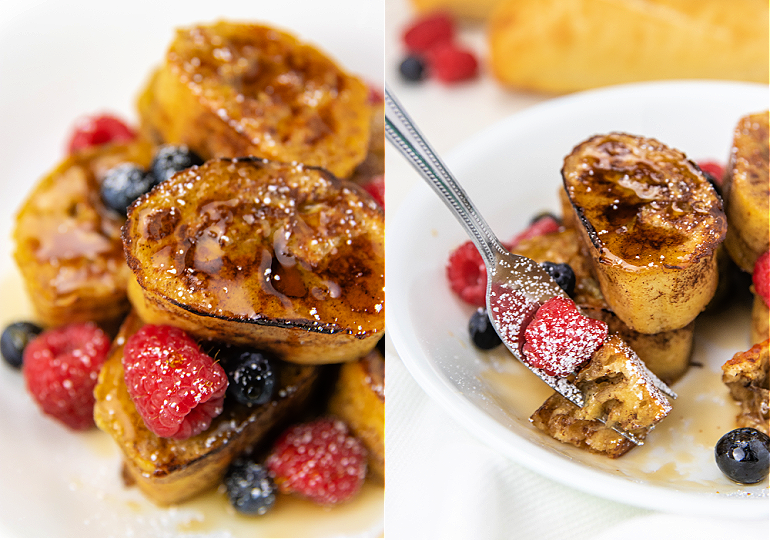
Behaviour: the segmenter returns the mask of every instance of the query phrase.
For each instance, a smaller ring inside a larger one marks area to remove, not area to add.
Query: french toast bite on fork
[[[768,434],[770,418],[770,408],[768,399],[770,384],[770,340],[755,344],[750,350],[738,352],[722,366],[722,379],[729,389],[731,395],[739,404],[741,409],[736,420],[737,427],[750,427]]]
[[[685,327],[704,309],[714,295],[718,281],[716,250],[725,237],[727,222],[719,196],[699,168],[682,153],[656,140],[622,133],[612,133],[593,137],[581,143],[565,158],[562,173],[565,190],[572,205],[573,219],[583,246],[589,255],[604,297],[617,316],[637,332],[653,334]]]

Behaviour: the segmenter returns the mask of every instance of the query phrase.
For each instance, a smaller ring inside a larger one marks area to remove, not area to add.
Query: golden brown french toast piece
[[[384,397],[384,358],[378,349],[374,349],[359,361],[346,363],[341,366],[339,376],[328,406],[329,412],[345,421],[354,435],[360,438],[369,451],[368,470],[380,481],[384,480],[385,443],[384,430],[385,424]]]
[[[106,207],[101,201],[100,184],[108,170],[122,162],[131,161],[146,167],[151,162],[153,147],[144,141],[128,144],[114,144],[99,146],[69,156],[39,182],[30,193],[17,214],[13,235],[15,246],[14,256],[38,318],[45,325],[55,326],[77,321],[96,321],[117,327],[119,320],[130,309],[125,289],[130,273],[124,260],[120,229],[126,219]]]
[[[736,422],[738,427],[751,427],[768,434],[769,422],[769,406],[768,397],[770,361],[770,340],[755,345],[747,351],[737,353],[722,366],[723,375],[722,380],[728,386],[731,396],[741,405],[741,410],[737,417]]]
[[[727,223],[720,198],[699,168],[682,153],[656,140],[622,133],[593,136],[579,145],[565,159],[562,173],[565,189],[572,205],[576,225],[582,245],[589,255],[604,297],[616,315],[631,328],[641,333],[654,334],[687,326],[705,307],[714,295],[718,281],[716,249],[724,239]]]
[[[130,208],[123,234],[126,258],[135,278],[129,284],[129,299],[146,322],[162,322],[182,328],[198,338],[248,345],[269,351],[287,361],[303,363],[329,363],[356,360],[373,349],[384,331],[384,224],[382,208],[356,184],[340,180],[322,169],[272,162],[255,158],[220,158],[178,173],[136,201]]]
[[[125,472],[152,501],[162,505],[175,504],[191,498],[219,484],[228,466],[232,460],[260,441],[267,433],[288,421],[303,409],[310,398],[320,367],[276,362],[278,377],[274,400],[264,405],[250,407],[226,399],[223,413],[213,419],[210,428],[195,436],[183,440],[159,437],[149,430],[134,406],[125,384],[122,358],[124,342],[145,323],[132,311],[123,324],[101,371],[95,391],[96,401],[94,415],[97,426],[114,438],[122,453]]]
[[[725,210],[729,225],[725,241],[725,245],[732,258],[742,270],[752,273],[757,258],[770,248],[770,213],[769,209],[770,189],[769,165],[770,159],[770,143],[768,123],[768,111],[742,117],[734,130],[732,147],[723,187]]]
[[[352,181],[363,185],[367,183],[377,176],[384,175],[385,167],[385,142],[384,131],[385,127],[384,108],[384,101],[378,99],[372,104],[373,112],[370,127],[369,147],[364,161],[359,164],[350,179]]]
[[[539,236],[522,241],[513,249],[515,253],[526,256],[540,263],[547,261],[569,264],[576,276],[575,290],[573,294],[573,299],[585,315],[606,322],[610,333],[620,335],[631,347],[651,371],[667,384],[671,384],[682,376],[689,367],[694,338],[694,321],[683,328],[652,334],[642,334],[628,327],[612,310],[604,299],[597,280],[593,277],[590,262],[581,250],[576,230],[569,228],[564,230]]]
[[[652,382],[642,361],[620,337],[612,335],[593,356],[590,362],[578,374],[575,383],[584,396],[585,404],[580,409],[556,392],[530,417],[533,424],[556,439],[590,451],[614,458],[620,457],[635,445],[614,431],[612,427],[623,429],[641,440],[670,412],[671,406],[668,400]],[[597,418],[605,418],[605,423],[599,422]]]
[[[157,142],[187,145],[203,158],[255,156],[276,160],[324,167],[340,177],[347,177],[364,158],[367,151],[371,111],[366,84],[344,71],[322,52],[289,34],[267,26],[222,21],[212,24],[179,29],[160,68],[154,73],[138,101],[142,130]]]

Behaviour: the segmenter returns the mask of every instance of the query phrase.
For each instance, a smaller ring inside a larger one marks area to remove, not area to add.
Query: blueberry
[[[235,509],[240,513],[252,515],[264,515],[274,505],[276,498],[276,487],[266,468],[257,462],[240,459],[236,459],[229,467],[224,479],[224,483],[229,500]]]
[[[203,161],[201,157],[186,146],[165,145],[159,148],[154,157],[150,170],[157,183],[167,180],[175,173],[186,169],[196,165],[202,165]]]
[[[6,362],[12,366],[17,368],[21,367],[23,360],[23,354],[27,344],[40,334],[43,329],[39,326],[30,322],[23,321],[13,323],[6,327],[0,337],[0,351]]]
[[[151,189],[155,183],[154,177],[135,163],[124,163],[109,170],[101,183],[101,198],[106,206],[125,216],[128,208],[136,199]]]
[[[486,309],[482,308],[478,308],[473,314],[469,321],[469,330],[470,336],[474,344],[479,348],[483,350],[488,350],[494,348],[502,343],[502,342],[493,325],[489,319]]]
[[[767,477],[770,466],[770,437],[753,428],[739,428],[729,432],[718,441],[715,447],[715,459],[720,470],[729,478],[735,482],[743,484],[757,484]]]
[[[272,397],[276,384],[277,376],[272,364],[276,361],[265,353],[252,349],[231,347],[223,350],[226,362],[226,371],[229,379],[228,392],[240,403],[247,405],[261,405],[269,402]]]
[[[399,71],[402,77],[407,81],[414,82],[418,82],[424,79],[426,75],[425,63],[419,56],[407,56],[401,63],[399,67]]]
[[[574,292],[576,281],[576,277],[572,268],[567,263],[555,263],[548,261],[546,261],[540,264],[545,270],[564,291],[567,295],[571,296]]]

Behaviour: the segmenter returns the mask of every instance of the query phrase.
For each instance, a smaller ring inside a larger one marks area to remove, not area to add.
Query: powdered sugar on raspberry
[[[525,342],[523,349],[527,362],[551,376],[562,377],[574,372],[582,365],[589,361],[594,352],[598,349],[607,337],[608,330],[607,323],[586,317],[580,313],[572,300],[561,297],[554,297],[541,306],[533,319],[524,332]]]
[[[228,381],[225,371],[209,356],[201,351],[196,342],[181,329],[164,325],[146,325],[126,341],[123,357],[126,384],[130,396],[137,410],[148,428],[158,436],[182,439],[196,435],[209,427],[212,419],[221,413]]]

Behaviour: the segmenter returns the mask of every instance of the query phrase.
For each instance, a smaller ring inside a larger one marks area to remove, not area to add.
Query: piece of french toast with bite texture
[[[611,335],[592,357],[589,363],[579,371],[575,383],[583,394],[585,402],[581,409],[555,392],[530,418],[536,427],[558,440],[592,452],[616,458],[621,456],[636,445],[611,428],[616,427],[632,434],[639,440],[644,440],[649,432],[670,412],[671,406],[665,395],[654,385],[644,364],[629,346],[618,335]],[[600,422],[598,418],[605,418],[605,423]]]
[[[138,103],[142,131],[157,143],[186,144],[203,158],[255,156],[286,162],[295,162],[324,167],[339,177],[348,177],[367,154],[371,110],[368,87],[358,78],[347,73],[317,48],[275,28],[253,24],[221,21],[216,23],[179,29],[167,52],[164,62],[154,73],[139,98]]]
[[[729,225],[725,241],[725,245],[732,258],[741,269],[749,273],[753,272],[756,259],[770,248],[770,212],[769,208],[770,188],[769,163],[770,159],[768,117],[769,113],[766,111],[742,117],[734,130],[732,147],[723,185],[723,195],[725,203],[725,210]]]
[[[729,389],[731,395],[739,404],[741,408],[736,420],[737,427],[751,427],[768,434],[770,418],[768,397],[770,361],[770,341],[766,340],[756,344],[747,351],[737,353],[722,366],[722,379]]]
[[[356,360],[374,348],[384,331],[384,222],[382,209],[360,186],[338,179],[323,169],[254,158],[219,158],[178,173],[143,196],[130,207],[123,235],[126,258],[134,278],[129,283],[129,299],[142,318],[151,323],[160,322],[180,327],[197,338],[251,346],[274,353],[283,360],[301,363],[332,363]]]
[[[694,338],[694,322],[682,328],[654,334],[643,334],[629,328],[613,311],[604,299],[597,280],[593,276],[590,262],[581,251],[576,229],[568,228],[557,232],[538,236],[524,240],[514,247],[513,252],[531,258],[540,263],[547,261],[569,264],[575,275],[575,286],[572,298],[585,315],[606,322],[610,333],[618,334],[625,340],[644,362],[649,369],[663,381],[670,384],[679,379],[689,367]]]
[[[716,252],[726,233],[727,223],[720,198],[701,170],[682,153],[654,139],[619,133],[593,136],[581,143],[565,158],[562,173],[565,190],[572,205],[575,223],[582,245],[589,255],[605,300],[621,320],[637,332],[653,334],[685,327],[704,309],[714,295],[718,281]]]
[[[340,373],[328,405],[329,412],[345,421],[354,435],[360,438],[369,451],[368,465],[373,477],[380,481],[384,481],[385,444],[384,377],[385,367],[383,354],[376,348],[358,361],[343,364],[340,368]]]
[[[134,405],[125,383],[122,359],[125,341],[145,323],[132,311],[126,318],[100,373],[95,392],[94,416],[97,426],[113,438],[122,452],[125,473],[155,504],[166,505],[180,503],[218,485],[231,461],[260,443],[263,437],[294,419],[304,409],[311,398],[321,367],[300,365],[278,362],[274,366],[278,374],[273,401],[259,406],[242,405],[226,398],[223,412],[212,420],[210,427],[202,433],[186,439],[179,439],[159,437],[149,430]]]
[[[13,233],[15,245],[14,256],[38,319],[46,326],[56,326],[78,321],[94,321],[116,329],[129,307],[126,290],[130,273],[125,263],[121,238],[121,227],[126,219],[103,205],[100,193],[101,183],[109,169],[123,162],[134,162],[144,167],[149,166],[154,148],[144,140],[126,144],[107,144],[74,153],[63,160],[32,189],[16,215]]]

